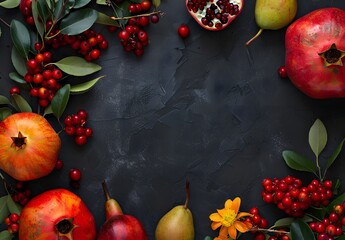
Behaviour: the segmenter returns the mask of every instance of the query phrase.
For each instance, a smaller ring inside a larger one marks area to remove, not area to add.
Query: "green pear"
[[[257,24],[260,28],[257,34],[245,44],[248,45],[257,38],[261,34],[264,29],[269,30],[278,30],[288,25],[295,18],[297,11],[297,0],[256,0],[255,11],[255,19]]]
[[[194,230],[193,217],[191,212],[188,208],[189,196],[189,184],[187,181],[186,186],[186,200],[184,205],[179,205],[174,207],[161,218],[157,225],[155,233],[156,240],[194,240]]]

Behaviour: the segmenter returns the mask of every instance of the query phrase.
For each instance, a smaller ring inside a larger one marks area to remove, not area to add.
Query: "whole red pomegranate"
[[[16,180],[25,181],[36,179],[48,175],[54,168],[60,151],[61,141],[58,135],[47,120],[42,116],[38,114],[29,112],[23,113],[15,113],[4,119],[0,124],[0,168]]]
[[[105,208],[106,214],[106,222],[102,226],[98,234],[97,240],[147,240],[148,238],[146,233],[141,223],[134,216],[123,214],[121,207],[115,199],[110,198],[107,188],[106,184],[104,181],[102,184],[103,188],[106,198]]]
[[[196,21],[200,25],[207,30],[216,31],[223,29],[229,25],[241,12],[243,8],[243,0],[186,0],[186,5],[187,9],[190,14]]]
[[[288,76],[295,86],[307,95],[313,98],[323,99],[324,98],[340,98],[345,97],[345,68],[343,65],[343,58],[345,54],[345,11],[337,8],[323,8],[312,12],[300,18],[291,24],[287,29],[285,38],[286,54],[286,71]]]
[[[96,236],[96,228],[94,218],[82,200],[76,194],[64,189],[54,189],[45,192],[31,199],[23,209],[20,214],[19,240],[55,240],[59,239],[78,240],[95,240]]]

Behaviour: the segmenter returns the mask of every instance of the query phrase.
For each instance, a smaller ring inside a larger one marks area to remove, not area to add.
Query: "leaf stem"
[[[163,12],[161,11],[154,11],[150,13],[141,14],[132,16],[120,17],[122,18],[110,17],[114,20],[128,20],[128,19],[141,17],[150,16],[156,14],[161,14],[162,16]]]
[[[318,177],[321,182],[323,182],[323,176],[322,178],[321,168],[319,164],[319,158],[320,157],[316,156],[316,164],[318,171],[319,176]]]

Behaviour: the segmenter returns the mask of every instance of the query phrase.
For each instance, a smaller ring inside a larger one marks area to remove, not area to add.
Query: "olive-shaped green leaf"
[[[70,86],[71,85],[67,84],[65,85],[57,91],[53,99],[52,100],[51,105],[52,111],[56,118],[60,118],[65,110],[66,107],[69,99],[70,93]]]
[[[22,76],[24,76],[27,72],[27,68],[26,59],[21,56],[18,50],[14,47],[13,46],[11,53],[11,60],[14,67],[17,72]]]
[[[9,210],[7,206],[7,194],[6,196],[0,197],[0,222],[3,223],[5,218],[10,214]]]
[[[318,157],[325,147],[327,143],[327,131],[324,125],[320,119],[317,119],[314,123],[310,129],[309,134],[309,144],[316,157]]]
[[[209,236],[207,236],[203,239],[206,240],[211,240],[213,239]]]
[[[75,3],[75,0],[67,0],[65,1],[57,1],[55,6],[54,13],[54,21],[57,22],[69,14],[71,9],[72,9]]]
[[[22,76],[21,76],[16,72],[12,72],[10,73],[9,74],[9,78],[15,82],[23,86],[29,86],[29,84],[24,80]]]
[[[278,228],[285,228],[290,226],[292,222],[294,222],[296,218],[290,217],[285,217],[287,218],[282,218],[277,220],[272,227],[273,228],[277,229]],[[313,221],[313,218],[310,217],[305,215],[301,218],[300,219],[305,222],[309,222]]]
[[[152,0],[152,3],[155,8],[159,7],[161,2],[160,0]]]
[[[282,154],[283,158],[288,166],[294,170],[303,171],[315,173],[316,167],[315,163],[307,158],[293,151],[288,150],[284,150]]]
[[[11,115],[12,115],[12,110],[10,108],[4,107],[2,108],[0,108],[0,121],[4,120],[6,118]],[[1,213],[1,209],[0,211]]]
[[[3,240],[10,240],[14,238],[14,234],[11,234],[8,230],[4,230],[0,232],[0,239]]]
[[[0,95],[0,106],[2,104],[9,105],[10,103],[9,99],[6,97],[2,95]]]
[[[11,96],[12,104],[17,111],[20,112],[32,112],[31,106],[29,104],[21,95],[16,94],[12,94]]]
[[[337,147],[336,149],[327,161],[326,167],[325,171],[327,171],[328,168],[332,165],[339,155],[343,147],[343,146],[345,139],[343,139]]]
[[[10,27],[10,32],[12,40],[13,43],[16,48],[21,56],[26,59],[28,59],[28,55],[30,47],[31,40],[30,39],[30,35],[28,30],[25,26],[24,24],[17,20],[13,19],[11,22]]]
[[[20,215],[21,209],[22,211],[22,206],[19,204],[13,201],[12,197],[10,196],[12,195],[7,195],[7,205],[10,212],[11,213],[15,213],[19,215]]]
[[[101,76],[97,78],[86,82],[84,83],[79,84],[71,86],[70,92],[74,95],[79,94],[85,93],[86,92],[92,88],[100,79],[104,77],[105,76]]]
[[[60,27],[60,29],[61,33],[69,35],[76,35],[81,33],[90,28],[95,22],[98,16],[97,11],[93,9],[89,8],[83,8],[85,9],[80,9],[69,14],[68,16],[61,20]]]
[[[85,6],[92,1],[90,0],[75,0],[75,4],[73,8],[80,8]]]
[[[45,22],[44,16],[41,16],[39,12],[39,6],[40,2],[38,1],[32,1],[32,13],[34,20],[35,26],[39,35],[42,41],[44,38],[45,27],[43,23],[44,22]],[[39,20],[40,19],[42,20]]]
[[[53,114],[53,112],[51,104],[49,104],[44,110],[43,116],[45,116],[49,114]]]
[[[0,6],[4,7],[5,8],[15,8],[19,6],[20,2],[20,0],[6,0],[1,2],[0,1]]]
[[[113,26],[120,27],[119,23],[115,20],[114,20],[109,16],[103,13],[99,12],[98,11],[98,16],[96,22],[97,23],[99,24]]]
[[[315,240],[315,237],[313,233],[308,224],[300,220],[296,220],[298,221],[293,222],[290,227],[291,239],[292,240]]]
[[[96,3],[102,5],[107,5],[107,4],[106,0],[97,0]]]
[[[101,66],[98,65],[94,63],[86,61],[84,58],[74,56],[70,56],[62,59],[60,61],[53,63],[51,63],[55,65],[64,72],[70,75],[77,76],[85,76],[96,72],[100,70],[101,70]]]
[[[47,21],[53,19],[53,11],[50,7],[50,2],[54,2],[52,1],[42,0],[38,0],[37,3],[37,8],[38,14],[42,20],[42,23]],[[55,5],[55,1],[53,5],[54,7]]]

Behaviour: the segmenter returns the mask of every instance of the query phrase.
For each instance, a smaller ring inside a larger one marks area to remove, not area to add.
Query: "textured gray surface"
[[[227,29],[219,32],[208,32],[197,25],[187,12],[183,1],[163,1],[160,8],[165,14],[158,24],[148,28],[150,43],[143,57],[138,58],[123,51],[115,34],[108,33],[104,28],[99,28],[111,44],[98,63],[103,67],[99,75],[107,75],[88,94],[72,96],[65,114],[71,114],[82,108],[90,112],[88,125],[94,129],[94,136],[85,147],[76,147],[71,138],[62,134],[62,144],[61,158],[65,164],[64,170],[55,172],[43,179],[30,183],[34,195],[51,188],[62,187],[72,190],[83,198],[96,218],[98,228],[103,223],[104,215],[101,181],[106,178],[112,196],[120,202],[125,212],[137,216],[142,222],[149,235],[149,239],[154,239],[154,229],[160,217],[174,206],[184,202],[184,184],[187,178],[191,185],[191,196],[190,207],[194,216],[197,240],[203,239],[206,235],[217,236],[210,228],[209,214],[222,207],[227,198],[242,197],[242,211],[257,205],[270,224],[282,214],[273,206],[267,205],[261,200],[261,180],[266,177],[283,177],[289,174],[301,177],[307,181],[314,177],[293,172],[285,166],[281,156],[283,150],[292,149],[312,157],[307,141],[309,127],[319,117],[327,127],[329,134],[329,142],[324,155],[328,156],[345,135],[345,121],[344,100],[311,100],[301,93],[287,80],[279,79],[276,68],[284,64],[284,29],[277,31],[267,31],[247,49],[243,44],[258,30],[254,20],[254,1],[246,1],[243,12]],[[0,94],[8,96],[8,90],[13,84],[7,76],[11,70],[9,30],[2,24],[3,35],[0,39],[1,62],[0,67]],[[318,8],[333,6],[345,9],[345,1],[299,1],[298,17]],[[71,167],[79,167],[83,173],[81,188],[76,190],[70,188],[68,182],[68,172]],[[345,169],[343,153],[329,173],[332,179],[341,178]],[[191,29],[191,36],[186,40],[181,40],[176,33],[180,23],[187,23]],[[5,10],[0,8],[0,16],[9,22],[17,12],[13,10]]]

